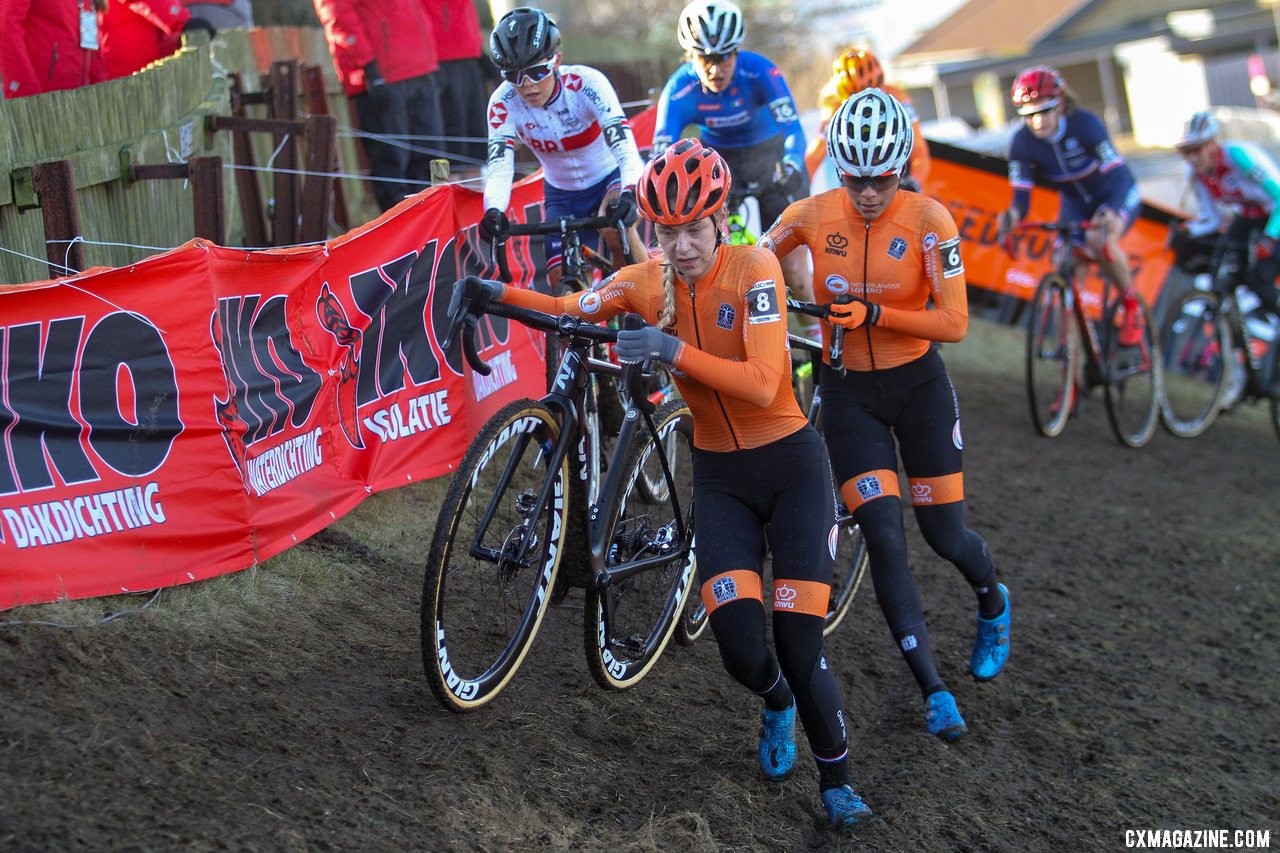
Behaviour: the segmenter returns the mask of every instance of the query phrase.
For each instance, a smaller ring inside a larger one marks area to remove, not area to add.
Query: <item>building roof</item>
[[[1035,45],[1092,2],[1092,0],[970,0],[898,54],[894,63],[911,64],[925,61],[948,62],[977,58],[1028,54]]]

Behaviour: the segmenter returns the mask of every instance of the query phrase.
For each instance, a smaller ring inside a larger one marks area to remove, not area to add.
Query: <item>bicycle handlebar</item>
[[[507,233],[496,238],[491,243],[491,261],[495,263],[501,282],[509,284],[513,280],[506,252],[506,244],[511,237],[547,235],[559,234],[566,237],[574,232],[599,230],[605,228],[616,228],[619,235],[623,255],[629,264],[634,262],[628,229],[619,219],[606,215],[586,217],[571,217],[565,216],[540,222],[522,223],[512,223]]]
[[[844,376],[846,372],[843,362],[843,341],[845,330],[843,326],[834,325],[832,332],[831,344],[829,356],[830,368],[839,376]],[[825,320],[830,316],[830,305],[820,305],[787,298],[786,303],[788,310]],[[847,304],[854,299],[850,294],[841,294],[836,300],[836,304]]]
[[[475,338],[478,317],[483,313],[515,320],[538,330],[572,339],[580,339],[598,343],[616,343],[617,334],[615,330],[595,325],[575,316],[566,314],[556,315],[504,303],[482,300],[484,292],[483,280],[476,276],[469,276],[455,283],[455,287],[463,287],[464,291],[458,309],[450,319],[448,331],[441,343],[442,349],[447,352],[451,350],[455,337],[460,335],[464,357],[473,370],[484,377],[491,373],[491,368],[479,355]]]
[[[1011,257],[1017,257],[1013,238],[1016,233],[1024,231],[1045,231],[1060,234],[1071,234],[1088,230],[1097,226],[1089,220],[1080,221],[1022,221],[1010,228],[1004,230],[999,237],[1003,250]]]

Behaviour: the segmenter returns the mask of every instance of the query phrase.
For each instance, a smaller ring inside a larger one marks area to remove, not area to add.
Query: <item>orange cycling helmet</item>
[[[850,47],[844,50],[833,62],[832,73],[836,83],[836,91],[841,101],[848,99],[851,95],[869,88],[882,88],[884,81],[884,70],[875,55],[868,50]]]
[[[1017,75],[1011,88],[1011,100],[1019,115],[1027,115],[1057,106],[1060,102],[1065,88],[1065,84],[1059,72],[1052,67],[1041,65],[1027,68]]]
[[[637,184],[637,200],[642,215],[652,223],[671,226],[690,223],[714,214],[724,206],[732,184],[728,167],[721,155],[696,139],[681,139],[646,164]]]

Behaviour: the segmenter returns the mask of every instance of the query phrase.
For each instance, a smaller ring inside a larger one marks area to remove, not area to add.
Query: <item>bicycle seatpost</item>
[[[830,352],[830,365],[835,374],[840,377],[846,376],[846,369],[843,364],[843,342],[846,329],[840,325],[833,325]],[[849,304],[854,300],[850,294],[841,294],[835,298],[835,304]]]

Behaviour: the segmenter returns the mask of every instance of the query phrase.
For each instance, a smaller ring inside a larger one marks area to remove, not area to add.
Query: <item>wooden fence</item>
[[[274,177],[262,171],[237,170],[231,134],[211,118],[232,116],[234,80],[245,93],[255,93],[271,82],[272,65],[286,59],[320,74],[328,108],[337,125],[337,163],[330,167],[350,176],[361,172],[359,148],[347,130],[352,126],[347,100],[338,86],[321,30],[317,28],[262,28],[221,33],[211,44],[201,36],[174,55],[128,77],[79,89],[0,102],[0,282],[15,283],[46,279],[54,267],[75,256],[80,262],[69,266],[125,266],[158,250],[177,246],[199,233],[197,160],[207,166],[221,160],[220,207],[216,212],[225,245],[248,245],[245,217],[241,213],[242,193],[256,185],[268,221],[278,187]],[[323,224],[326,233],[365,221],[377,213],[364,181],[338,181],[350,221]],[[46,229],[64,206],[76,215],[83,245],[46,244]],[[255,133],[246,149],[257,166],[279,165],[280,134]],[[69,162],[74,190],[69,199],[58,199],[48,186],[55,178],[39,164]],[[248,98],[242,115],[261,118],[271,115],[270,100]],[[299,121],[319,105],[299,100]],[[302,172],[310,167],[301,155],[291,167]],[[190,177],[181,174],[183,162],[192,164]],[[302,86],[300,70],[295,95]]]

